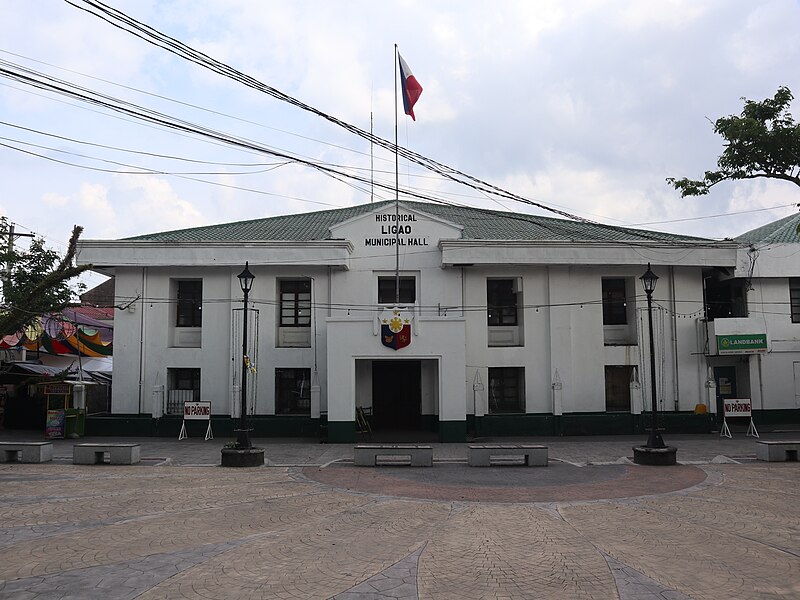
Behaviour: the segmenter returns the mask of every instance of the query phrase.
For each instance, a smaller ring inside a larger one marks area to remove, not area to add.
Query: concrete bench
[[[378,466],[378,457],[396,456],[408,458],[408,465],[413,466],[432,467],[432,446],[424,445],[396,445],[362,444],[354,447],[354,463],[358,466]],[[394,466],[401,463],[393,461],[382,463],[383,464]]]
[[[130,443],[107,444],[95,443],[84,443],[73,445],[73,464],[110,464],[114,465],[125,464],[135,464],[140,462],[140,444]]]
[[[492,445],[468,445],[468,465],[475,467],[487,467],[491,466],[495,457],[521,457],[525,466],[548,466],[548,447],[539,445],[519,444],[494,444]],[[494,464],[520,464],[510,462],[506,460]]]
[[[798,461],[798,450],[800,450],[800,441],[758,441],[757,446],[757,460],[775,462]]]
[[[0,442],[0,463],[18,462],[25,463],[39,463],[52,461],[53,455],[53,446],[51,442]]]

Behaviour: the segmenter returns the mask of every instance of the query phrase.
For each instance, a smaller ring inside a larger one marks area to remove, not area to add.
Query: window
[[[280,327],[310,327],[311,317],[311,282],[308,278],[301,280],[280,280],[279,284],[280,288]]]
[[[626,290],[625,279],[619,278],[603,278],[602,283],[603,325],[623,325],[627,324],[627,313]]]
[[[167,414],[183,414],[183,402],[200,401],[200,368],[170,368],[167,370],[168,388]]]
[[[487,282],[487,290],[488,326],[515,326],[518,324],[517,317],[517,294],[514,289],[514,279],[489,279]]]
[[[275,384],[276,394],[275,399],[276,414],[291,414],[310,415],[310,369],[304,368],[276,368],[275,373]]]
[[[706,318],[712,320],[719,318],[744,318],[748,317],[747,300],[747,291],[748,285],[746,279],[721,279],[726,273],[716,273],[714,277],[706,278],[705,288],[706,306]]]
[[[631,412],[630,384],[634,367],[626,365],[620,366],[605,366],[605,382],[606,412]]]
[[[201,327],[202,323],[202,280],[181,280],[177,282],[177,312],[176,327]]]
[[[524,374],[524,368],[516,367],[489,367],[489,414],[508,413],[525,413]]]
[[[394,305],[396,302],[396,276],[382,276],[378,278],[378,303]],[[399,304],[414,304],[416,301],[416,279],[412,276],[401,276],[399,279]]]
[[[800,322],[800,278],[790,278],[789,281],[790,301],[791,309],[791,319],[794,324]]]

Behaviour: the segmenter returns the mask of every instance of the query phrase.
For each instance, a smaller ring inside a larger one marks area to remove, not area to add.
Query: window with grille
[[[489,279],[487,282],[487,304],[488,326],[515,326],[518,324],[517,315],[517,294],[514,289],[514,279]]]
[[[489,367],[489,383],[488,406],[490,414],[507,413],[525,413],[524,368],[518,367]]]
[[[166,414],[183,414],[183,402],[200,401],[200,368],[169,368],[167,371],[168,387],[167,408]]]
[[[310,327],[311,321],[311,282],[308,278],[299,280],[280,280],[279,284],[280,292],[280,327]]]
[[[179,280],[177,283],[177,310],[176,327],[201,327],[202,323],[202,280]]]
[[[791,314],[791,319],[794,324],[800,322],[800,278],[790,278],[789,283]]]
[[[385,304],[394,305],[397,299],[396,292],[397,281],[395,276],[382,276],[378,278],[378,304]],[[401,276],[399,279],[399,304],[414,304],[416,301],[416,278],[412,276]]]
[[[310,415],[310,369],[304,368],[276,368],[275,373],[275,410],[277,414]]]

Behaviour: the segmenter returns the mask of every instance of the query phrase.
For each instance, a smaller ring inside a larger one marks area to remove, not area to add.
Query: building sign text
[[[417,221],[417,215],[413,214],[375,214],[379,229],[377,233],[380,237],[365,238],[365,246],[369,247],[374,246],[429,246],[427,237],[423,237],[415,236],[413,228]]]
[[[717,335],[717,345],[719,354],[745,354],[765,352],[768,350],[766,334],[747,334],[743,335]]]

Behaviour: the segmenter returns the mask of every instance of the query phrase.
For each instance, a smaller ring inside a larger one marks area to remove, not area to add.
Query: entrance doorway
[[[374,360],[372,364],[372,417],[373,429],[384,430],[418,430],[421,425],[421,407],[422,397],[421,374],[421,360]]]
[[[723,404],[725,400],[738,398],[737,391],[736,367],[732,366],[718,366],[713,369],[716,386],[716,398],[717,410],[716,414],[717,422],[720,423],[724,420],[724,406]]]

